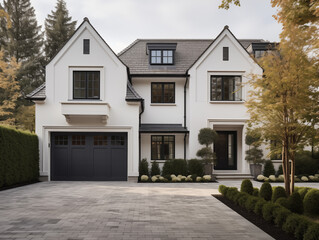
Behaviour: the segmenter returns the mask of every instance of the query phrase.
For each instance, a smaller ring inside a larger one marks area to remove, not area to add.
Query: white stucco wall
[[[183,124],[184,120],[184,86],[186,79],[182,78],[133,78],[132,81],[134,88],[145,101],[145,110],[143,114],[141,119],[142,123],[150,123]],[[175,82],[175,104],[161,104],[151,103],[151,82]]]
[[[244,142],[245,128],[245,122],[250,118],[244,103],[247,98],[250,87],[247,82],[251,74],[262,74],[262,70],[241,46],[226,28],[189,71],[190,76],[189,85],[189,102],[187,106],[187,126],[190,130],[189,141],[189,146],[187,154],[187,158],[194,158],[198,149],[202,147],[198,142],[197,137],[198,133],[201,128],[217,126],[226,130],[232,130],[237,127],[242,128],[237,130],[238,150],[238,155],[237,170],[232,172],[245,173],[249,172],[248,164],[244,159],[245,146]],[[242,92],[243,102],[210,102],[210,81],[211,75],[237,75],[242,76],[242,81],[243,85]],[[223,61],[223,47],[229,47],[229,61]],[[218,172],[228,172],[230,171],[215,171]]]
[[[46,67],[46,98],[45,103],[36,103],[36,132],[39,137],[40,143],[40,174],[45,175],[50,174],[50,132],[57,131],[90,132],[128,132],[128,176],[138,176],[138,135],[139,113],[139,104],[129,104],[125,101],[127,80],[127,72],[126,68],[119,60],[88,23],[85,21],[72,38]],[[100,71],[100,100],[92,100],[78,101],[77,108],[84,116],[79,118],[75,117],[69,124],[61,111],[61,103],[64,102],[72,101],[73,78],[72,74],[73,70],[83,70]],[[93,116],[89,117],[85,116],[88,111],[92,112],[99,111],[100,105],[91,103],[95,101],[98,103],[105,103],[109,104],[109,112],[106,124],[101,121],[100,117]],[[90,39],[90,54],[83,54],[83,39]]]

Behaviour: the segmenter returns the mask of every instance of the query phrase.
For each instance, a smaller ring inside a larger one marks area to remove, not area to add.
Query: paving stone
[[[218,186],[222,184],[240,187],[241,181],[224,181],[219,183],[206,183],[194,184],[190,183],[168,184],[144,184],[121,182],[43,182],[0,192],[0,239],[60,240],[139,239],[150,239],[159,240],[182,239],[186,240],[195,239],[272,239],[271,237],[210,195],[218,192]],[[319,187],[319,183],[314,183],[312,187]],[[254,186],[260,186],[261,183],[254,182]]]

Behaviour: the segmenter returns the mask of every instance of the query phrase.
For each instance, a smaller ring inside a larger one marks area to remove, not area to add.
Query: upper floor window
[[[73,71],[73,99],[100,99],[100,72],[98,71]]]
[[[210,100],[213,101],[241,101],[242,99],[242,92],[241,83],[242,81],[241,76],[211,76],[211,93]]]
[[[152,83],[151,86],[151,103],[175,103],[175,83]]]
[[[153,64],[173,64],[174,62],[173,56],[174,54],[173,50],[151,50],[150,53],[150,63]]]
[[[223,47],[223,61],[228,61],[229,59],[229,47]]]
[[[90,39],[83,39],[83,54],[90,54]]]

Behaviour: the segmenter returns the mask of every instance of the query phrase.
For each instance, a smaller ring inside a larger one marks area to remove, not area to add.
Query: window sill
[[[156,161],[158,163],[164,163],[168,160],[151,160],[151,162],[155,162]]]
[[[150,106],[176,106],[176,103],[151,103]]]
[[[243,104],[246,102],[244,101],[209,101],[210,104]]]

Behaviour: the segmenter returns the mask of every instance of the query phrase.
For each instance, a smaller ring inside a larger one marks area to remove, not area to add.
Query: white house
[[[46,82],[27,96],[36,103],[36,132],[39,137],[40,163],[40,174],[52,180],[137,180],[139,159],[146,158],[151,162],[155,160],[162,163],[171,158],[191,159],[196,157],[196,153],[200,146],[197,139],[200,128],[209,127],[215,129],[219,135],[219,141],[213,146],[219,160],[214,171],[218,176],[229,175],[242,175],[249,174],[249,168],[244,155],[246,146],[244,142],[246,122],[249,118],[244,104],[249,90],[247,82],[250,74],[262,74],[262,68],[258,65],[247,51],[248,46],[254,53],[253,44],[266,43],[259,39],[237,40],[226,25],[222,32],[214,39],[138,39],[120,53],[116,55],[93,27],[86,17],[73,35],[46,67]]]

